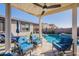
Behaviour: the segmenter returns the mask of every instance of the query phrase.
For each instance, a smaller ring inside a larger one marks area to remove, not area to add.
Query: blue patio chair
[[[5,35],[2,33],[0,33],[0,42],[4,42],[5,40]]]
[[[33,47],[33,43],[32,45],[29,41],[28,43],[28,38],[24,37],[19,37],[18,40],[17,44],[18,46],[19,53],[22,55],[24,55],[27,51],[32,49]]]
[[[36,45],[40,44],[41,42],[39,38],[35,35],[32,35],[32,42],[36,43]]]
[[[53,45],[58,51],[62,51],[65,52],[66,50],[70,50],[72,44],[72,40],[73,41],[71,37],[69,36],[62,35],[60,38],[61,40],[58,42],[54,42]]]
[[[78,38],[77,43],[79,46],[79,40]]]
[[[5,42],[5,34],[1,33],[0,36],[0,42]],[[17,40],[16,38],[20,37],[18,36],[14,36],[11,32],[11,42],[13,42]]]

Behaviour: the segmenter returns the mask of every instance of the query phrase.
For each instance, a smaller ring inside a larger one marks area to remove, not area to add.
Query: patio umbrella
[[[19,21],[17,19],[16,27],[16,29],[17,37],[19,32],[20,32],[19,25]]]

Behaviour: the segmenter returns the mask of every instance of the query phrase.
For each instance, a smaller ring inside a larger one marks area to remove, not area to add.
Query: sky
[[[67,10],[62,12],[61,12],[54,14],[53,14],[43,17],[43,21],[42,19],[43,23],[54,24],[58,27],[61,28],[67,28],[72,27],[72,10]],[[30,22],[39,23],[39,21],[37,17],[32,15],[19,10],[15,8],[11,8],[11,17],[16,17],[19,21],[19,19],[22,20],[29,21]],[[0,4],[0,15],[5,16],[5,4]],[[77,18],[77,25],[79,28],[79,8],[78,7],[77,12],[78,10],[77,15],[78,13]]]

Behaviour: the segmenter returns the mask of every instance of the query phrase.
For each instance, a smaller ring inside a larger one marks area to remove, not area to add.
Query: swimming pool
[[[55,34],[46,34],[42,36],[50,43],[57,41],[60,41],[59,35]]]
[[[50,43],[52,43],[56,41],[60,41],[61,39],[59,35],[57,34],[44,34],[43,37]],[[77,42],[78,46],[79,44],[79,39]]]

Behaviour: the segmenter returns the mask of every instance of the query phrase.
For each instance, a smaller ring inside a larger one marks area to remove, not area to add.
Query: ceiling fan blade
[[[41,15],[43,15],[45,12],[46,11],[42,11]]]
[[[55,4],[57,5],[52,5],[47,7],[47,9],[54,8],[61,7],[61,4]]]
[[[43,6],[37,3],[33,3],[33,4],[42,8],[43,8]]]

